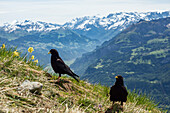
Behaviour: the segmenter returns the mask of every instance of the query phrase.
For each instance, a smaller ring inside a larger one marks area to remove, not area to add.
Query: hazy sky
[[[42,21],[56,23],[61,24],[65,23],[65,22],[77,17],[87,16],[98,15],[96,14],[105,15],[103,16],[110,14],[108,13],[121,12],[119,11],[126,12],[137,12],[158,11],[162,10],[165,11],[166,10],[170,11],[170,0],[0,0],[0,25],[1,25],[6,22],[7,22],[11,23],[12,21],[17,20],[22,21],[26,19],[36,21]]]

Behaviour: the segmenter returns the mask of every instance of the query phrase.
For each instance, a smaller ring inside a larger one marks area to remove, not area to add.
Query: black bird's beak
[[[115,78],[118,78],[118,76],[115,76]]]
[[[51,52],[48,52],[48,54],[51,54]]]

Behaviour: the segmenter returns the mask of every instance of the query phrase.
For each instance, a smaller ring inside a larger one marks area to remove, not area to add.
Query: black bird
[[[62,73],[63,74],[67,74],[74,78],[75,80],[79,82],[79,80],[75,77],[79,77],[79,76],[72,72],[70,68],[69,69],[69,65],[68,67],[60,57],[58,51],[54,49],[51,49],[48,54],[52,54],[51,57],[51,65],[55,73],[59,73],[59,76],[58,81],[60,78]]]
[[[111,87],[110,92],[110,101],[113,101],[113,105],[115,101],[120,101],[123,108],[123,102],[126,102],[127,101],[127,97],[128,93],[124,85],[123,77],[120,75],[119,75],[115,77],[116,79],[116,80],[115,84]]]

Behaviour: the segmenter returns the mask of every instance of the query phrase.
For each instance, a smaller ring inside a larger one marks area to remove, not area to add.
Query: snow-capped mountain
[[[40,51],[36,54],[42,58],[44,54],[43,52],[48,50],[51,48],[56,48],[62,52],[65,59],[70,60],[74,59],[81,56],[83,53],[91,51],[98,45],[99,45],[105,41],[110,39],[112,38],[126,28],[131,25],[138,22],[143,19],[144,20],[150,20],[169,17],[170,15],[170,11],[165,11],[167,12],[155,12],[139,13],[135,12],[127,13],[123,12],[110,14],[106,16],[87,16],[80,18],[73,19],[72,21],[68,22],[67,22],[63,25],[61,25],[53,23],[48,23],[39,21],[35,22],[30,20],[20,21],[13,21],[11,24],[7,23],[0,27],[0,40],[2,44],[4,42],[14,46],[18,46],[18,49],[27,50],[25,49],[29,46],[33,46],[39,49]]]
[[[93,29],[88,26],[89,25],[93,25],[98,28],[101,27],[105,28],[105,30],[115,29],[119,26],[124,26],[134,22],[137,22],[142,19],[145,20],[151,20],[155,19],[164,18],[170,16],[170,12],[166,11],[168,12],[153,12],[141,13],[133,12],[135,13],[130,12],[132,13],[123,12],[110,14],[109,15],[105,17],[91,16],[93,17],[87,16],[80,18],[73,19],[72,21],[68,22],[63,26],[68,27],[72,29],[80,29],[86,31],[90,31],[88,30]]]
[[[48,23],[39,21],[35,22],[30,20],[20,21],[16,21],[16,20],[11,23],[5,23],[3,27],[4,30],[10,32],[17,30],[21,30],[19,29],[25,30],[29,32],[34,31],[47,31],[56,30],[60,28],[61,27],[69,28],[81,34],[86,35],[86,34],[88,35],[92,38],[97,38],[92,35],[92,37],[91,35],[92,33],[90,32],[94,32],[96,33],[96,29],[98,29],[97,31],[102,31],[100,30],[108,31],[112,30],[111,31],[119,29],[119,31],[125,30],[124,29],[128,26],[139,21],[140,20],[145,20],[149,21],[154,19],[165,18],[170,16],[170,11],[167,11],[163,12],[148,12],[144,13],[132,12],[128,12],[130,13],[125,12],[113,13],[106,16],[87,16],[79,18],[76,18],[72,20],[69,22],[67,22],[63,25],[61,25],[53,23]]]
[[[39,21],[35,22],[30,20],[20,21],[16,21],[16,20],[11,23],[12,24],[6,23],[4,24],[3,29],[8,32],[12,32],[16,30],[24,30],[29,32],[34,31],[47,31],[56,30],[60,28],[61,26],[61,25],[49,23]]]
[[[164,12],[148,12],[144,13],[130,12],[131,13],[123,12],[110,14],[107,16],[102,17],[98,16],[87,16],[80,18],[73,19],[73,20],[64,24],[64,28],[65,27],[69,28],[79,33],[80,34],[85,35],[89,37],[94,39],[98,39],[102,42],[110,39],[123,30],[129,26],[141,20],[145,20],[149,21],[154,19],[165,18],[170,16],[170,11],[166,11]]]
[[[78,33],[79,34],[84,35],[88,37],[93,39],[97,39],[101,41],[101,43],[105,41],[110,39],[119,33],[130,25],[140,21],[141,20],[145,20],[149,21],[154,19],[165,18],[170,16],[170,11],[166,11],[164,12],[148,12],[144,13],[132,12],[128,12],[130,13],[125,12],[113,13],[106,16],[87,16],[79,18],[76,18],[72,20],[69,22],[67,22],[63,25],[56,24],[43,22],[40,21],[34,22],[30,20],[20,21],[22,22],[17,21],[13,21],[10,25],[9,23],[4,24],[3,28],[5,31],[10,33],[11,32],[18,30],[24,30],[28,32],[37,31],[39,32],[46,31],[56,30],[62,27],[64,30],[64,28],[68,28]]]

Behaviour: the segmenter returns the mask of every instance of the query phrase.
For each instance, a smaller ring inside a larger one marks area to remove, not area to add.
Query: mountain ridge
[[[142,13],[144,12],[139,13],[135,12],[126,12],[112,13],[106,16],[101,17],[95,16],[87,16],[80,18],[73,19],[71,22],[67,22],[63,25],[79,33],[80,34],[85,35],[91,38],[100,40],[102,42],[107,41],[116,35],[129,26],[141,20],[147,20],[147,21],[161,18],[165,18],[170,16],[170,11],[167,11],[163,12],[150,12]]]
[[[163,12],[139,12],[141,13],[135,12],[125,12],[113,13],[109,14],[106,16],[86,16],[78,18],[72,19],[71,21],[67,22],[62,25],[57,24],[53,23],[42,22],[40,21],[35,22],[30,20],[20,21],[22,22],[17,21],[13,21],[11,24],[7,23],[2,27],[4,30],[10,33],[16,30],[22,29],[28,32],[39,31],[47,31],[56,30],[60,28],[68,28],[78,33],[78,34],[86,36],[93,39],[97,39],[101,41],[101,43],[100,44],[110,39],[119,33],[130,25],[136,23],[141,20],[147,20],[147,21],[155,19],[170,17],[170,11],[165,11]]]

